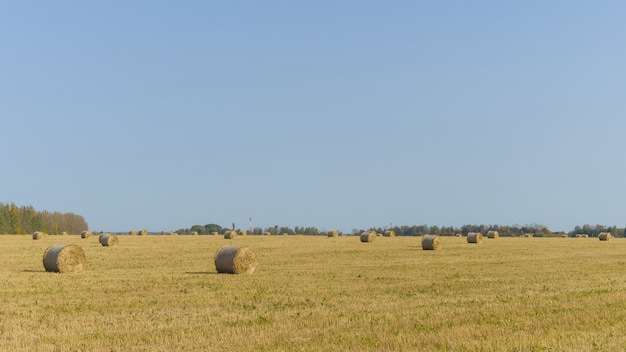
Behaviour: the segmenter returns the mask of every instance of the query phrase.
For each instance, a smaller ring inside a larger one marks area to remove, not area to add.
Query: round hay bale
[[[264,235],[266,236],[270,236],[273,235],[269,232],[265,232]]]
[[[129,231],[128,235],[131,236],[135,236],[137,235],[137,231],[132,230],[130,231]]]
[[[336,230],[329,230],[331,231],[327,231],[326,235],[328,236],[326,237],[338,237],[338,231]]]
[[[35,240],[37,240],[42,239],[46,237],[46,234],[43,232],[39,231],[35,231],[32,235],[32,239]]]
[[[68,232],[63,231],[61,235],[64,236],[68,236],[69,235]]]
[[[214,236],[219,236],[219,233],[216,231],[211,234]]]
[[[142,236],[146,236],[148,235],[148,231],[145,229],[141,229],[143,230],[138,231],[137,235]]]
[[[86,239],[91,237],[92,235],[93,234],[89,231],[85,231],[81,232],[81,238]]]
[[[99,242],[100,242],[102,246],[111,247],[118,245],[119,241],[118,237],[115,235],[108,233],[106,233],[99,236]]]
[[[534,236],[534,234],[532,233],[526,233],[522,236],[528,238],[533,238]]]
[[[176,232],[168,232],[168,234],[166,235],[171,236],[176,236],[179,234]]]
[[[374,231],[364,231],[366,232],[362,232],[360,236],[360,241],[363,242],[372,242],[376,239],[377,235],[378,234]]]
[[[439,236],[435,235],[428,235],[428,234],[423,236],[422,241],[422,246],[423,250],[438,250],[440,247],[440,243]]]
[[[239,235],[242,236],[247,236],[248,232],[246,231],[241,231]]]
[[[499,234],[498,231],[495,231],[491,230],[493,231],[488,231],[487,236],[490,239],[497,239],[499,238]]]
[[[483,237],[482,233],[469,232],[467,236],[467,243],[471,243],[478,244],[482,243],[483,239]]]
[[[387,230],[389,231],[385,231],[383,235],[385,237],[395,237],[395,231],[391,230]]]
[[[613,238],[612,237],[611,233],[607,232],[602,232],[600,233],[599,233],[598,237],[600,241],[609,241]]]
[[[237,232],[233,230],[231,231],[227,231],[224,235],[224,239],[235,239],[237,235]]]
[[[191,235],[196,236],[200,235],[199,234],[197,231],[193,231],[191,234]]]
[[[257,261],[255,253],[249,247],[229,246],[224,246],[216,253],[215,260],[215,266],[218,273],[241,274],[251,274],[256,271]]]
[[[84,252],[80,246],[74,245],[54,244],[44,251],[43,262],[44,267],[47,272],[70,273],[80,272],[84,269],[85,261],[85,256]]]

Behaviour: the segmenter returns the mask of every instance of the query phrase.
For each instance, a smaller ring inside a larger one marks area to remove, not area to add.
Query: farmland
[[[358,237],[268,236],[244,236],[229,241],[217,236],[119,236],[118,247],[101,247],[97,236],[82,240],[79,236],[48,236],[38,241],[23,235],[0,235],[0,300],[0,351],[325,351],[612,351],[626,349],[626,239],[602,242],[595,238],[513,238],[485,239],[482,244],[468,244],[463,237],[441,237],[441,250],[422,251],[419,237],[380,238],[370,243],[361,243]],[[85,270],[78,274],[45,273],[41,260],[45,249],[55,243],[80,244],[86,255]],[[217,274],[213,262],[216,251],[225,244],[247,246],[254,250],[259,261],[254,275]]]

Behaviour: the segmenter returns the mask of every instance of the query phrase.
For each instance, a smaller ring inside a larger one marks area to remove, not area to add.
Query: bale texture
[[[191,234],[191,235],[196,236],[200,235],[199,234],[197,231],[193,231]]]
[[[471,243],[478,244],[482,243],[483,239],[483,237],[482,233],[469,232],[467,236],[467,243]]]
[[[115,246],[119,244],[119,240],[117,236],[109,233],[105,233],[105,234],[100,235],[99,240],[102,246],[111,247]]]
[[[93,234],[89,231],[85,231],[81,232],[81,238],[86,239],[91,237],[92,235]]]
[[[395,237],[395,231],[389,230],[387,231],[385,231],[383,235],[385,237]]]
[[[612,237],[611,233],[607,232],[602,232],[600,233],[599,233],[598,237],[600,241],[608,241],[612,239]]]
[[[61,235],[64,236],[68,236],[69,235],[68,232],[63,231]]]
[[[32,235],[33,240],[37,240],[45,238],[46,234],[43,232],[39,231],[35,231]]]
[[[85,256],[84,252],[80,246],[74,245],[55,244],[46,249],[43,258],[43,263],[44,267],[47,272],[70,273],[80,272],[84,269],[85,261]]]
[[[241,274],[251,274],[256,271],[257,261],[255,253],[249,247],[229,246],[224,246],[216,253],[215,260],[215,266],[218,273]]]
[[[142,236],[146,236],[148,235],[148,231],[145,229],[143,229],[139,231],[138,230],[137,235]]]
[[[422,242],[422,246],[423,250],[438,250],[440,247],[440,243],[439,236],[435,235],[428,235],[428,234],[423,236]]]
[[[327,231],[326,235],[328,236],[326,237],[338,237],[338,231],[336,230],[329,230],[331,231]]]
[[[130,231],[129,231],[128,235],[131,236],[135,236],[137,235],[137,231],[132,230]]]
[[[273,235],[269,232],[265,232],[264,235],[266,236],[270,236]]]
[[[235,239],[237,235],[237,232],[233,230],[234,231],[227,231],[224,235],[224,239]]]
[[[499,235],[498,231],[488,231],[487,236],[490,239],[495,239],[499,238]]]
[[[366,232],[362,232],[360,236],[360,241],[363,242],[372,242],[375,240],[376,240],[377,235],[375,231],[364,231]]]

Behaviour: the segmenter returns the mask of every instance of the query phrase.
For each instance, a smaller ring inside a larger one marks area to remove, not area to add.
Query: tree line
[[[37,211],[31,206],[17,206],[13,203],[8,204],[0,203],[0,234],[29,234],[38,231],[42,231],[52,235],[57,235],[66,232],[70,234],[78,234],[85,230],[88,230],[88,225],[82,216],[72,213],[66,213],[42,211]]]
[[[573,237],[579,234],[585,234],[591,237],[597,237],[600,232],[609,232],[616,237],[625,237],[625,229],[614,226],[597,225],[593,226],[588,224],[577,226],[571,231],[567,232],[553,232],[546,226],[539,224],[515,225],[510,226],[492,225],[473,225],[469,224],[459,227],[449,226],[409,225],[386,227],[374,227],[359,229],[353,228],[351,232],[343,235],[357,235],[364,231],[375,231],[378,233],[383,233],[390,230],[394,231],[397,236],[421,236],[425,234],[434,234],[442,236],[454,236],[461,235],[465,236],[470,232],[479,232],[485,234],[489,231],[498,231],[499,235],[505,237],[520,237],[527,234],[531,234],[536,237],[559,237],[566,236]],[[292,235],[296,234],[307,235],[326,235],[325,231],[312,227],[304,227],[296,226],[292,228],[284,226],[263,227],[255,227],[251,230],[253,235],[262,235],[267,232],[274,235],[285,234]],[[195,232],[199,234],[211,234],[215,232],[222,234],[228,230],[232,230],[232,227],[224,227],[214,224],[208,224],[206,225],[194,225],[190,228],[177,230],[181,234]],[[237,229],[240,231],[250,231],[247,229]]]

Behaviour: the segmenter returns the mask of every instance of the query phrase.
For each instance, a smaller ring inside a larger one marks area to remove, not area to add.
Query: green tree
[[[222,233],[223,229],[221,226],[214,224],[207,224],[204,226],[206,230],[206,233],[210,234],[215,232]]]
[[[207,230],[205,226],[199,225],[194,225],[190,228],[190,232],[194,232],[194,231],[198,233],[199,235],[203,235],[207,234]]]

